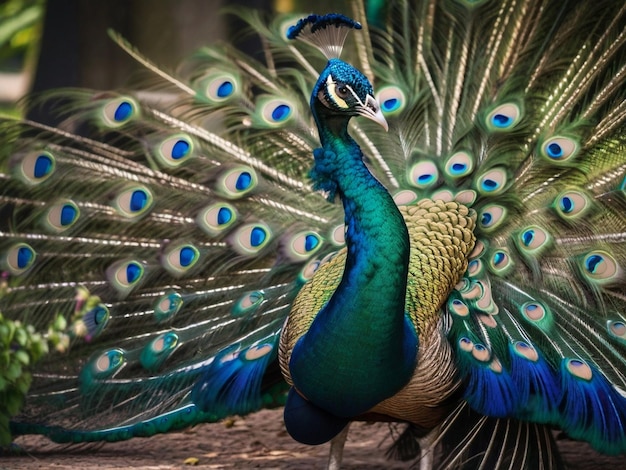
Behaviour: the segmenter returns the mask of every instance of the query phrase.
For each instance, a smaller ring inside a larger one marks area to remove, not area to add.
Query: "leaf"
[[[29,388],[32,381],[32,377],[30,373],[26,372],[24,372],[22,376],[20,378],[15,385],[15,388],[19,391],[25,396],[27,393]]]
[[[1,343],[6,347],[8,347],[10,342],[9,330],[8,326],[4,320],[0,321],[0,343]]]
[[[11,354],[7,347],[6,349],[0,351],[0,370],[2,370],[5,368],[7,368],[11,361]]]
[[[4,375],[10,382],[13,382],[19,378],[22,373],[22,368],[20,364],[16,362],[11,362],[8,367]]]
[[[17,327],[15,330],[14,335],[14,340],[19,346],[24,347],[27,345],[28,339],[28,335],[25,329],[21,327]]]
[[[28,366],[30,362],[30,358],[28,353],[25,351],[21,349],[14,352],[14,356],[16,360],[25,366]]]
[[[8,416],[13,416],[18,413],[23,403],[24,399],[24,395],[14,388],[10,388],[5,395],[5,406],[8,412]]]
[[[41,6],[35,5],[23,10],[11,18],[4,20],[0,26],[0,46],[7,42],[16,34],[23,29],[33,25],[41,17],[42,11]]]
[[[35,362],[48,352],[48,346],[41,336],[37,334],[32,343],[31,348],[31,357],[33,362]]]
[[[51,326],[55,331],[64,331],[67,327],[67,321],[64,317],[63,315],[58,315],[54,321]]]

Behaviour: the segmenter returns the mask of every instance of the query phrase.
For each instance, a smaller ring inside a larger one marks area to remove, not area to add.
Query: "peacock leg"
[[[429,432],[426,436],[419,438],[420,452],[420,470],[433,470],[434,458],[435,446],[440,435],[441,426],[437,426]]]
[[[350,423],[347,424],[343,430],[332,439],[331,442],[329,457],[327,469],[330,470],[339,470],[341,467],[341,465],[345,443],[349,432]]]

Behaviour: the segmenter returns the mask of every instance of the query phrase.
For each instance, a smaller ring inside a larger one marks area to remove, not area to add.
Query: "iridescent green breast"
[[[405,388],[411,388],[411,394],[428,394],[422,387],[430,388],[439,398],[443,398],[436,380],[425,380],[423,365],[430,363],[423,353],[450,359],[439,363],[437,368],[430,367],[430,371],[438,371],[442,378],[441,382],[447,386],[456,380],[451,356],[448,351],[442,353],[441,348],[446,348],[445,338],[440,342],[441,334],[438,330],[440,309],[452,289],[460,280],[468,265],[468,257],[474,247],[475,237],[473,232],[475,224],[475,213],[465,206],[455,202],[432,201],[425,199],[411,205],[398,207],[408,228],[410,239],[410,260],[407,284],[406,309],[419,337],[420,353],[415,375],[420,377],[419,381],[412,380]],[[339,284],[343,274],[347,249],[343,249],[319,268],[312,280],[304,286],[295,300],[287,322],[282,332],[280,348],[280,363],[285,378],[290,384],[289,361],[295,343],[307,331],[319,311],[328,301]],[[390,407],[377,408],[377,412],[393,415],[393,399],[389,399]],[[439,345],[433,350],[433,344]]]

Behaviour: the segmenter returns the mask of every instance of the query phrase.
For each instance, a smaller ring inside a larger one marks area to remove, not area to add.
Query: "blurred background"
[[[299,0],[107,0],[103,1],[83,0],[0,0],[0,113],[20,115],[21,107],[16,105],[19,99],[31,92],[38,92],[60,87],[84,87],[104,90],[123,86],[140,66],[106,35],[109,28],[118,32],[150,60],[166,70],[172,71],[180,61],[201,47],[222,40],[231,42],[252,55],[259,52],[259,41],[252,37],[241,37],[245,25],[234,15],[219,14],[223,7],[257,9],[269,14],[293,12],[310,12],[313,7],[316,13],[335,11],[349,13],[349,2],[340,0],[316,0],[315,2]],[[45,110],[29,111],[29,118],[50,122]]]

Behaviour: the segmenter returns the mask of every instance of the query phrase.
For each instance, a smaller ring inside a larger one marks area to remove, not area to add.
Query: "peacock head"
[[[372,120],[388,131],[388,125],[383,115],[379,104],[374,97],[373,88],[369,81],[358,69],[339,59],[331,58],[320,76],[312,93],[312,107],[323,110],[324,114],[338,117],[344,116],[348,119],[353,116],[362,116]]]
[[[373,88],[368,79],[361,72],[351,65],[339,59],[346,36],[353,29],[361,29],[361,24],[343,15],[332,13],[325,15],[310,15],[299,20],[297,24],[290,27],[287,32],[287,39],[297,39],[312,45],[319,49],[329,61],[322,72],[314,88],[311,99],[311,107],[316,117],[333,118],[343,118],[347,121],[354,116],[363,116],[381,125],[387,131],[388,125],[381,111],[380,106],[373,95]]]

